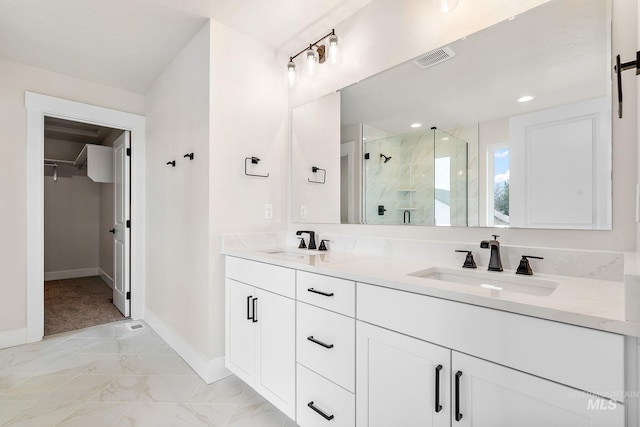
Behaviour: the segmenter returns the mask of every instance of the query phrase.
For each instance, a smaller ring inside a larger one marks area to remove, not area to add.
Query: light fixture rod
[[[330,36],[335,35],[335,29],[332,29],[332,31],[319,39],[315,42],[308,45],[310,46],[307,49],[306,47],[299,52],[293,56],[290,57],[290,62],[293,62],[294,59],[303,53],[307,51],[313,47],[313,46],[317,46],[318,44],[319,43],[325,39]]]

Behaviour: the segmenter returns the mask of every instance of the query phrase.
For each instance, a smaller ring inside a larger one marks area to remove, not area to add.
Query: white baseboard
[[[44,281],[59,280],[75,278],[84,277],[96,276],[100,275],[100,269],[97,267],[91,268],[72,270],[45,272],[44,275]]]
[[[113,289],[114,283],[113,278],[111,277],[100,268],[99,269],[99,275],[102,280],[112,289]]]
[[[232,374],[225,366],[224,356],[211,360],[205,357],[171,330],[162,320],[147,308],[145,310],[144,321],[166,342],[175,350],[196,373],[208,384],[229,376]]]
[[[18,329],[5,331],[0,331],[0,348],[6,348],[27,343],[27,327]]]

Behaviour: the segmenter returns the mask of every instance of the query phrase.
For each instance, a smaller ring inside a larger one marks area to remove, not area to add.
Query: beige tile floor
[[[92,427],[115,426],[154,426],[281,427],[296,427],[295,423],[288,418],[234,375],[207,386],[190,368],[154,331],[142,322],[124,321],[48,337],[40,342],[0,350],[0,426],[71,426]],[[130,331],[129,324],[144,324],[144,329]]]

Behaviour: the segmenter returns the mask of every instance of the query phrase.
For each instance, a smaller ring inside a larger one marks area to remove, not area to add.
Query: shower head
[[[386,163],[390,160],[391,160],[392,157],[391,156],[387,156],[381,153],[380,156],[382,158],[384,158],[384,163]]]
[[[54,164],[53,169],[53,182],[58,182],[57,164]]]

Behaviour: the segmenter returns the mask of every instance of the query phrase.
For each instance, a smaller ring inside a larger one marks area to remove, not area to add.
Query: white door
[[[225,337],[225,366],[246,383],[253,384],[255,363],[254,338],[255,325],[254,316],[256,301],[255,289],[251,286],[227,278],[225,293],[225,326],[226,330]]]
[[[531,375],[453,351],[451,372],[453,409],[452,414],[452,427],[472,426],[477,427],[530,427],[551,426],[574,427],[622,427],[625,423],[625,412],[622,404],[604,399]]]
[[[115,210],[114,217],[114,275],[113,298],[114,304],[126,318],[130,316],[130,274],[130,229],[126,224],[130,217],[130,157],[126,154],[130,146],[130,131],[125,131],[114,143],[114,206]]]
[[[449,372],[450,350],[404,335],[358,321],[356,331],[357,342],[356,353],[356,419],[358,427],[414,427],[449,426],[451,409],[449,403]]]
[[[257,329],[256,334],[256,355],[257,361],[256,368],[255,389],[265,397],[290,418],[294,419],[296,406],[295,397],[296,393],[295,386],[296,359],[295,336],[295,300],[256,288],[257,306],[253,315]]]

